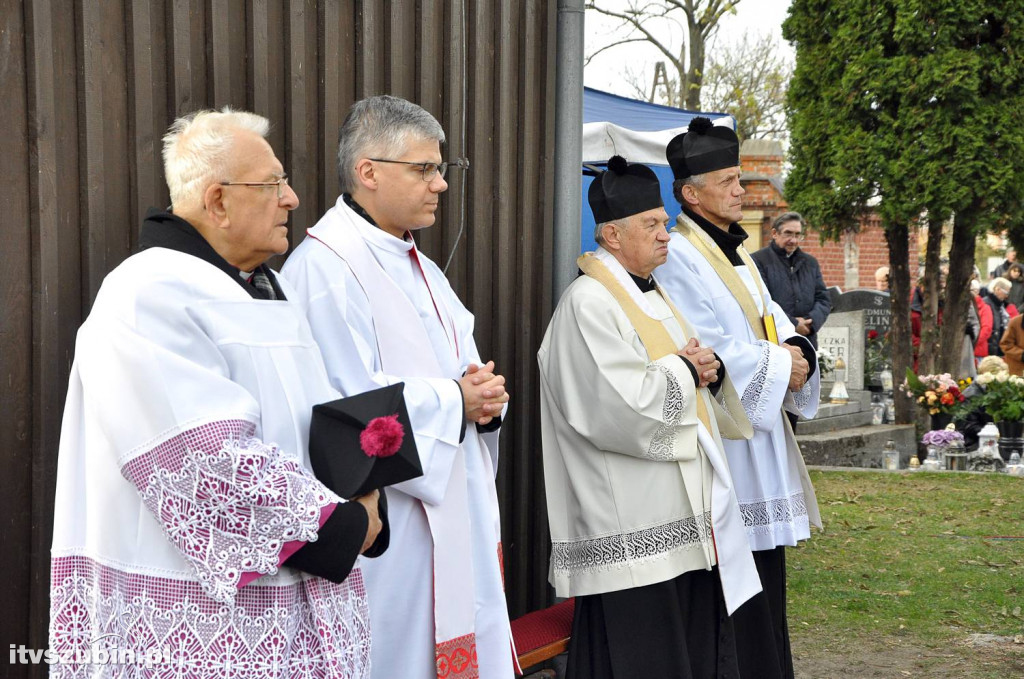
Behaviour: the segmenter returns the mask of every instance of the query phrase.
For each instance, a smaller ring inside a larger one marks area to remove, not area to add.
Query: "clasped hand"
[[[802,389],[807,380],[809,372],[809,365],[807,361],[804,357],[803,351],[798,347],[784,342],[781,346],[789,351],[792,357],[791,374],[789,382],[789,389],[794,392]]]
[[[458,381],[462,390],[467,421],[482,425],[488,424],[493,418],[501,413],[504,404],[508,402],[510,397],[504,386],[505,378],[501,375],[494,374],[494,361],[488,361],[483,367],[471,363],[467,368],[465,375]]]
[[[697,338],[690,338],[686,345],[676,353],[689,362],[695,369],[699,380],[698,387],[706,387],[719,379],[718,372],[721,367],[721,363],[715,356],[713,349],[709,347],[701,347]]]

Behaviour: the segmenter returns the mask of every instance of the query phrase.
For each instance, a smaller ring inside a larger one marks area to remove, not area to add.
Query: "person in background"
[[[889,282],[890,268],[887,266],[882,266],[877,269],[874,274],[875,286],[876,290],[888,292],[889,290]]]
[[[964,435],[966,448],[970,450],[976,449],[978,445],[978,435],[981,429],[988,423],[993,421],[981,406],[968,410],[964,409],[964,415],[957,418],[957,428]],[[1002,358],[994,356],[987,356],[979,362],[977,370],[979,375],[987,373],[996,373],[1007,370],[1007,364]],[[966,400],[964,404],[969,405],[972,398],[985,391],[985,386],[975,381],[964,389],[963,394]]]
[[[1011,284],[1011,288],[1006,300],[1008,307],[1012,305],[1014,309],[1012,312],[1008,309],[1012,317],[1020,313],[1024,299],[1024,266],[1020,263],[1014,261],[1007,270],[1005,277]]]
[[[999,345],[1004,357],[1010,373],[1019,376],[1024,375],[1024,328],[1022,324],[1024,320],[1024,314],[1015,317],[1010,320],[1000,340]]]
[[[989,338],[988,345],[988,355],[1000,356],[1002,355],[999,343],[1010,319],[1006,304],[1006,300],[1012,287],[1010,281],[1005,278],[997,277],[989,284],[988,288],[982,295],[984,300],[992,312],[993,320],[992,333]]]
[[[1005,259],[1003,263],[996,267],[990,274],[991,278],[1005,277],[1006,273],[1012,264],[1016,262],[1016,252],[1014,247],[1008,247],[1005,251]]]
[[[979,319],[979,331],[977,339],[975,343],[974,352],[975,357],[980,359],[988,356],[988,341],[992,334],[993,326],[993,316],[991,307],[984,301],[980,295],[981,287],[980,281],[976,278],[971,281],[970,286],[972,299],[976,307]]]
[[[817,332],[824,324],[831,310],[831,301],[823,280],[819,264],[815,258],[799,247],[804,238],[805,221],[798,212],[785,212],[774,221],[771,232],[773,242],[751,254],[773,299],[783,310],[793,324],[797,333],[805,337],[817,348]]]

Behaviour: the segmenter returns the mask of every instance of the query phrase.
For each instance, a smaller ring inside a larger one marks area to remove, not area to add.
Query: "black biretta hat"
[[[423,472],[403,395],[404,383],[398,383],[334,401],[314,406],[311,420],[309,450],[311,466],[317,478],[341,497],[348,499],[360,496],[380,488],[421,476]]]
[[[727,127],[713,125],[710,119],[700,116],[691,120],[687,131],[674,137],[666,147],[666,157],[676,179],[682,179],[729,167],[740,166],[738,137],[734,131]]]
[[[645,165],[637,163],[630,164],[622,157],[616,155],[608,160],[608,170],[598,174],[589,188],[588,201],[598,224],[634,215],[664,206],[658,179],[654,172]]]

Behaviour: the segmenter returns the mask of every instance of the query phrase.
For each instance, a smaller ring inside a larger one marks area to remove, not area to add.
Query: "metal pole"
[[[584,0],[558,0],[557,28],[555,173],[553,255],[553,300],[556,305],[564,291],[575,277],[577,269],[575,262],[579,251],[580,239],[582,138],[584,27]]]

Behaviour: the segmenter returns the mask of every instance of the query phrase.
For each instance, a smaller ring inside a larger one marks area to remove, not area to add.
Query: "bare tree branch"
[[[584,8],[620,21],[622,27],[628,27],[631,31],[625,37],[602,47],[587,58],[587,63],[598,53],[613,47],[631,42],[646,41],[655,47],[672,66],[676,75],[675,82],[679,106],[699,110],[705,67],[706,45],[717,31],[719,21],[727,13],[732,13],[741,0],[651,0],[644,2],[632,0],[623,11],[615,10],[599,4],[597,0],[588,0]],[[661,39],[649,27],[662,25],[669,20],[682,29],[685,21],[685,38],[677,49],[672,39]]]

